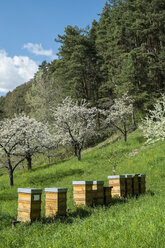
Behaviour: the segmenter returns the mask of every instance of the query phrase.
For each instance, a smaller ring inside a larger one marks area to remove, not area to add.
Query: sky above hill
[[[69,25],[75,26],[76,25],[80,28],[84,28],[88,25],[90,25],[94,19],[99,20],[99,14],[101,13],[105,3],[105,0],[33,0],[0,0],[0,76],[0,95],[5,95],[8,91],[12,91],[17,86],[28,81],[33,77],[42,61],[45,60],[49,62],[58,57],[57,55],[60,44],[56,43],[54,40],[59,34],[63,34],[66,26]]]

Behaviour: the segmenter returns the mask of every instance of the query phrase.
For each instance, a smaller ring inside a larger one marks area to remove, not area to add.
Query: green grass
[[[163,248],[165,243],[164,231],[165,227],[165,152],[165,143],[160,142],[148,147],[143,146],[145,141],[138,130],[130,135],[126,144],[121,140],[114,142],[110,139],[82,154],[82,161],[78,162],[75,157],[64,162],[47,165],[35,166],[31,172],[25,171],[17,171],[14,176],[14,187],[10,188],[8,185],[8,175],[0,176],[0,247],[5,248],[9,247],[44,248],[65,248],[70,247],[81,248],[96,247],[101,248],[116,247],[129,247],[133,248],[138,247],[144,247]],[[97,207],[95,208],[85,207],[74,208],[73,201],[72,181],[77,180],[104,180],[106,185],[108,185],[107,176],[112,175],[112,166],[107,159],[112,152],[115,153],[117,159],[121,161],[117,168],[117,174],[145,173],[147,192],[138,198],[121,199],[114,199],[110,207]],[[44,189],[46,187],[68,187],[68,208],[69,210],[67,218],[44,219],[44,192],[42,198],[42,220],[31,224],[19,224],[12,230],[10,222],[17,219],[17,187],[35,187]]]

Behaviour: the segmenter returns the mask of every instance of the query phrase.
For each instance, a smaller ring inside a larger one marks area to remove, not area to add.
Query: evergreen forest
[[[114,99],[118,98],[127,92],[130,97],[134,100],[134,112],[136,116],[144,114],[147,109],[152,108],[155,99],[159,98],[165,89],[165,2],[161,0],[108,0],[99,16],[99,21],[94,20],[89,26],[82,29],[76,26],[67,26],[64,31],[63,35],[59,34],[54,41],[60,43],[58,55],[58,59],[49,63],[43,61],[33,79],[10,92],[4,97],[0,97],[0,119],[13,117],[15,113],[24,113],[43,122],[47,121],[51,122],[50,107],[55,107],[67,96],[71,96],[73,100],[80,101],[85,98],[90,106],[103,109],[109,108],[113,103]]]

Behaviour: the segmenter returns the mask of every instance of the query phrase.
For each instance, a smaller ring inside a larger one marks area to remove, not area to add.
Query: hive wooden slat
[[[125,196],[126,191],[125,182],[125,176],[123,175],[114,175],[112,176],[108,176],[109,183],[109,187],[113,186],[111,187],[113,187],[112,190],[112,197],[114,196],[118,196],[120,197]]]
[[[106,187],[104,185],[104,204],[107,205],[111,203],[112,196],[111,192],[113,187],[112,186]]]
[[[73,186],[73,192],[74,204],[78,206],[79,205],[86,205],[91,206],[93,203],[93,193],[92,189],[93,181],[74,181],[72,182]]]
[[[139,195],[139,182],[138,175],[140,174],[135,174],[133,178],[133,195],[137,195],[135,196]]]
[[[138,175],[139,183],[139,192],[140,194],[144,194],[146,190],[146,175],[144,174],[140,174]]]
[[[59,188],[55,187],[57,188],[45,188],[45,216],[48,217],[52,217],[57,215],[62,216],[66,215],[67,203],[67,189],[65,188]]]
[[[134,175],[130,174],[125,174],[125,184],[126,192],[126,196],[133,196],[133,181]]]
[[[104,181],[93,181],[92,189],[93,193],[93,203],[94,205],[97,204],[95,205],[99,204],[103,205],[104,203],[104,187],[103,189],[104,185]]]
[[[65,216],[66,214],[66,210],[58,209],[47,209],[46,212],[46,217],[54,217],[58,215],[59,216]]]
[[[24,222],[28,221],[30,222],[39,218],[40,218],[41,210],[41,194],[42,190],[41,189],[25,188],[18,188],[18,213],[17,220],[20,221]]]

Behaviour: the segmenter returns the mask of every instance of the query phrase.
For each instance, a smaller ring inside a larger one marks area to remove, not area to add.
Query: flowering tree
[[[114,102],[114,103],[108,111],[106,111],[107,118],[106,119],[106,124],[111,125],[112,125],[116,128],[123,134],[125,143],[127,141],[128,125],[129,118],[131,117],[133,110],[133,102],[131,98],[125,93],[120,99],[116,99]]]
[[[24,115],[20,115],[15,117],[12,119],[6,119],[0,123],[0,155],[5,156],[5,168],[8,170],[10,179],[10,185],[13,186],[13,174],[18,165],[26,159],[28,163],[28,169],[31,169],[31,165],[32,157],[35,153],[42,152],[47,149],[54,145],[50,134],[46,125],[36,121],[36,120],[28,117]]]
[[[64,145],[69,144],[73,146],[76,157],[77,156],[78,160],[81,160],[81,152],[84,145],[87,141],[92,135],[96,135],[95,126],[96,108],[88,108],[88,104],[84,101],[82,101],[79,105],[78,102],[74,103],[70,97],[68,97],[55,109],[57,110],[52,110],[52,115],[54,119],[54,126],[56,133],[56,138],[60,144]]]
[[[53,137],[50,133],[47,125],[37,121],[35,119],[27,117],[28,116],[20,116],[21,120],[20,121],[25,125],[23,130],[22,131],[21,136],[21,140],[18,145],[16,153],[14,155],[18,156],[18,155],[26,158],[28,167],[29,171],[30,170],[32,165],[32,156],[37,153],[42,153],[46,150],[48,150],[55,146],[54,138]]]
[[[152,143],[160,140],[164,140],[165,138],[165,95],[162,95],[162,98],[155,103],[154,108],[153,110],[149,110],[149,112],[148,114],[142,122],[142,124],[140,127],[143,131],[144,135],[147,139],[148,144],[149,143]]]

